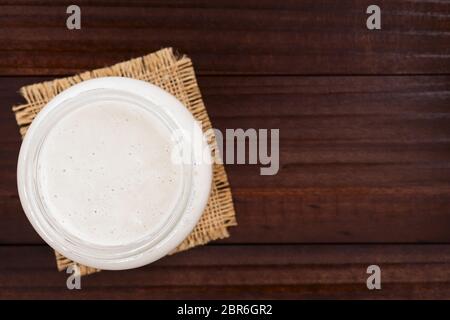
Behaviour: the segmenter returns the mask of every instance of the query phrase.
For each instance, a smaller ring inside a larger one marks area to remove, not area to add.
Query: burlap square
[[[26,133],[27,129],[36,115],[46,104],[52,98],[65,89],[75,84],[92,78],[108,76],[123,76],[147,81],[160,87],[174,95],[187,107],[197,120],[202,122],[204,131],[209,133],[208,140],[215,158],[219,157],[216,140],[211,129],[211,123],[204,105],[191,61],[187,56],[176,56],[171,48],[165,48],[154,53],[127,61],[108,67],[85,72],[74,76],[22,87],[20,91],[27,103],[13,108],[22,138]],[[208,243],[207,242],[229,236],[227,228],[236,225],[235,213],[230,188],[224,166],[216,161],[214,165],[212,191],[206,208],[199,222],[193,231],[173,253]],[[74,262],[55,252],[58,270],[64,270]],[[79,265],[82,276],[101,270]]]

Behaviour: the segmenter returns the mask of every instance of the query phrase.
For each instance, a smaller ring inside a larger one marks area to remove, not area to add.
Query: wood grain
[[[80,0],[76,2],[82,8],[82,31],[68,31],[65,27],[67,0],[0,0],[0,298],[57,299],[89,298],[222,299],[332,298],[387,299],[450,299],[450,62],[450,1],[378,0],[382,13],[382,30],[368,31],[365,25],[369,0],[285,0],[198,1],[184,0]],[[17,92],[21,86],[108,65],[151,52],[168,45],[192,57],[205,102],[214,126],[222,131],[228,128],[280,128],[280,170],[277,176],[259,176],[259,166],[227,165],[239,226],[231,230],[231,238],[165,258],[144,268],[120,272],[104,272],[83,278],[81,291],[66,290],[66,274],[56,272],[53,253],[34,232],[21,208],[16,189],[16,166],[21,139],[10,106],[24,102]],[[382,269],[382,291],[369,291],[366,287],[366,267],[377,263]]]
[[[231,230],[232,236],[223,243],[379,243],[450,242],[450,165],[450,76],[413,76],[368,77],[354,76],[326,77],[235,77],[204,76],[198,79],[214,126],[222,130],[229,128],[280,128],[281,168],[277,176],[259,176],[259,166],[243,165],[228,165],[227,169],[232,187],[240,226]],[[0,99],[4,105],[0,110],[0,142],[2,146],[0,153],[0,209],[4,223],[0,235],[0,242],[12,244],[41,244],[42,240],[33,231],[22,212],[15,185],[15,168],[20,139],[10,108],[12,104],[21,102],[17,92],[19,86],[48,78],[13,78],[0,78]]]
[[[5,257],[0,263],[0,298],[26,298],[30,299],[55,298],[59,299],[92,298],[128,299],[132,298],[159,299],[169,298],[186,299],[220,298],[224,299],[243,298],[259,299],[278,298],[356,298],[376,299],[387,298],[409,298],[450,299],[448,284],[450,280],[450,247],[446,245],[430,245],[388,246],[366,245],[341,246],[337,245],[309,246],[305,245],[261,246],[242,245],[238,246],[206,246],[168,257],[146,267],[128,271],[114,272],[105,271],[82,279],[82,289],[70,291],[65,288],[67,274],[54,271],[54,261],[50,251],[44,246],[0,247],[0,256]],[[366,288],[367,267],[373,264],[379,265],[382,271],[382,289],[371,291]]]
[[[178,50],[191,56],[199,74],[428,74],[444,74],[450,72],[450,49],[448,45],[450,34],[450,3],[445,1],[393,1],[381,0],[376,3],[382,8],[382,31],[369,31],[366,27],[366,8],[373,2],[366,0],[353,0],[335,1],[331,0],[285,1],[280,2],[247,0],[231,3],[227,1],[178,1],[168,4],[162,1],[80,1],[76,3],[82,7],[82,29],[78,31],[68,31],[65,26],[67,1],[10,1],[1,0],[0,7],[0,75],[58,75],[77,72],[107,65],[151,52],[165,46],[173,46]]]

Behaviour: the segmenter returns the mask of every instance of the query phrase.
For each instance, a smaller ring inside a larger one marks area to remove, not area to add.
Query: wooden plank
[[[226,243],[380,243],[426,243],[449,242],[450,216],[450,190],[433,188],[399,189],[363,189],[359,188],[343,190],[321,189],[275,189],[263,190],[234,188],[233,193],[239,226],[230,229],[231,237],[219,242]],[[2,218],[0,237],[0,243],[7,244],[25,243],[30,244],[42,244],[43,242],[34,231],[23,213],[17,196],[9,197],[1,195],[0,210]]]
[[[450,116],[450,76],[378,77],[231,77],[205,76],[198,79],[214,126],[222,130],[229,128],[269,128],[273,125],[281,130],[281,168],[277,176],[259,176],[259,166],[241,165],[226,165],[233,191],[239,227],[231,229],[232,237],[224,243],[328,243],[372,242],[377,243],[404,242],[450,242]],[[0,78],[0,146],[0,211],[3,222],[0,226],[0,243],[42,243],[25,218],[18,199],[16,187],[16,164],[20,141],[10,106],[21,101],[17,91],[20,86],[49,78],[8,78]]]
[[[0,5],[0,75],[26,75],[67,74],[104,66],[154,51],[162,47],[171,46],[192,57],[199,74],[439,74],[450,72],[450,49],[448,45],[450,33],[450,3],[445,1],[393,1],[381,0],[376,3],[382,8],[382,31],[369,31],[366,27],[366,8],[373,2],[366,0],[350,0],[264,1],[246,0],[233,3],[226,1],[181,1],[170,4],[160,1],[80,1],[76,3],[82,7],[82,31],[68,31],[65,26],[67,1],[19,1],[1,0]]]
[[[446,245],[297,245],[269,246],[206,246],[165,258],[151,265],[139,269],[117,272],[102,272],[82,279],[82,290],[70,291],[65,288],[67,274],[56,272],[51,250],[44,246],[0,246],[0,298],[56,298],[60,299],[81,298],[176,298],[180,299],[223,298],[341,298],[427,298],[444,299],[450,297],[450,247]],[[367,267],[373,264],[380,265],[382,289],[378,291],[371,291],[366,288]]]

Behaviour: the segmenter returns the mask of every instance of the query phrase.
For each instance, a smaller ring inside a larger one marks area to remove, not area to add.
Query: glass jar
[[[201,132],[200,126],[182,103],[173,96],[160,88],[143,81],[118,77],[105,77],[82,82],[62,92],[50,101],[38,114],[29,128],[21,146],[17,172],[19,196],[24,210],[30,222],[41,237],[54,249],[68,258],[84,265],[101,269],[116,270],[134,268],[153,262],[174,250],[192,231],[206,206],[210,193],[212,178],[211,154],[205,137]],[[49,134],[58,122],[72,112],[102,102],[116,102],[128,108],[137,108],[149,113],[160,121],[169,133],[176,133],[176,146],[183,159],[189,159],[181,164],[181,190],[176,196],[172,211],[164,214],[158,222],[157,227],[146,233],[137,235],[133,241],[117,244],[98,244],[83,238],[73,232],[58,220],[56,213],[46,203],[43,196],[45,191],[39,174],[42,149]],[[208,152],[194,152],[205,148]]]

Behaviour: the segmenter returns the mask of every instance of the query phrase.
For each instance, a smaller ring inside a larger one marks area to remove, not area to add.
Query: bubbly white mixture
[[[50,132],[42,147],[38,162],[38,177],[43,201],[49,211],[69,232],[86,241],[101,245],[117,245],[130,243],[156,230],[173,209],[180,195],[182,182],[180,165],[174,164],[171,160],[172,143],[169,130],[152,114],[140,108],[119,102],[108,103],[98,102],[78,109],[65,116]]]

